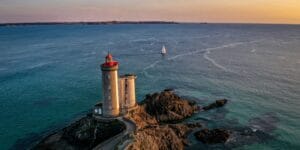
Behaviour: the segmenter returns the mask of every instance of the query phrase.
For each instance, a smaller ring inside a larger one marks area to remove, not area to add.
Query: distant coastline
[[[36,25],[77,25],[75,24],[82,25],[103,25],[120,24],[179,24],[179,22],[167,21],[102,21],[98,22],[35,22],[13,23],[0,23],[0,26],[19,26]]]
[[[60,22],[26,22],[8,23],[0,23],[0,27],[3,26],[22,26],[41,25],[105,25],[124,24],[214,24],[233,25],[278,25],[295,26],[299,26],[300,24],[285,24],[277,23],[279,24],[273,23],[237,23],[219,22],[185,22],[167,21],[90,21],[84,22],[86,21],[65,22],[64,21]]]

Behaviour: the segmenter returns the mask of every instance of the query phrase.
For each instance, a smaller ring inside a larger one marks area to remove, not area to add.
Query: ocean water
[[[100,64],[104,61],[104,57],[109,50],[120,64],[120,74],[127,73],[134,73],[138,75],[136,89],[138,101],[142,100],[145,94],[159,91],[165,88],[174,88],[178,94],[195,99],[200,104],[204,105],[220,98],[226,98],[230,100],[229,104],[224,108],[195,115],[190,121],[203,121],[210,127],[231,126],[247,126],[261,130],[268,134],[268,139],[261,139],[256,141],[240,143],[230,148],[237,149],[300,149],[300,35],[300,26],[292,25],[263,25],[231,24],[164,24],[124,25],[43,25],[0,27],[0,149],[25,149],[30,147],[45,135],[60,128],[84,115],[97,101],[101,100],[101,75]],[[163,57],[159,54],[163,44],[168,50],[167,56]],[[193,147],[197,147],[200,143],[193,141]]]

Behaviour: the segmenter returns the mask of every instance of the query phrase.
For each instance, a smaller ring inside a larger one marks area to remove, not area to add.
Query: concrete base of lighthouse
[[[120,114],[116,116],[106,115],[103,114],[103,104],[104,103],[101,102],[97,103],[94,107],[93,112],[93,116],[97,118],[108,119],[112,119],[122,116],[124,116],[130,113],[138,108],[138,105],[137,104],[134,106],[133,107],[120,109]]]
[[[112,119],[120,116],[119,111],[118,112],[116,115],[108,115],[104,113],[103,107],[103,103],[101,102],[97,103],[94,107],[93,112],[93,116],[97,117],[110,119],[110,118]]]

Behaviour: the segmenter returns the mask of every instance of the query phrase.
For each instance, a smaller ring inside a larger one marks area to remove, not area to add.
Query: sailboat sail
[[[167,52],[166,48],[165,47],[164,45],[162,48],[161,54],[166,54]]]

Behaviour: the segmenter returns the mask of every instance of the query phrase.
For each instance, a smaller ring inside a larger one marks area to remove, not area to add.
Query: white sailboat
[[[168,52],[167,51],[164,45],[163,46],[161,52],[162,55],[164,55]]]

